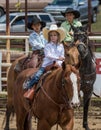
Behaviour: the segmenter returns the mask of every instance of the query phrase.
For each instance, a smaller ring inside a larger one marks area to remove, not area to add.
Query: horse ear
[[[66,69],[66,65],[64,61],[62,64],[62,69],[65,70]]]

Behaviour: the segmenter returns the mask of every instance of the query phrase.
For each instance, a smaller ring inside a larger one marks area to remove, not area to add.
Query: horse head
[[[68,58],[71,63],[70,59],[72,59],[73,63],[72,61],[72,65],[73,65],[77,68],[79,69],[81,66],[81,65],[85,63],[86,64],[88,64],[84,61],[86,60],[86,61],[90,59],[89,63],[90,62],[91,62],[93,58],[93,54],[91,48],[91,47],[88,41],[89,41],[88,37],[88,33],[87,26],[81,27],[74,27],[72,24],[71,27],[73,31],[73,35],[74,39],[73,43],[70,44],[70,48],[67,52],[67,58],[66,58],[68,61]]]
[[[68,45],[64,43],[63,46],[64,44],[65,54],[65,60],[66,64],[69,64],[75,66],[77,69],[79,65],[79,53],[77,47],[73,44]]]
[[[73,107],[78,106],[80,105],[79,98],[80,84],[80,79],[78,70],[73,66],[68,64],[66,65],[64,61],[62,65],[63,72],[62,85],[64,89],[64,94],[68,93],[67,94],[67,99],[68,97],[69,101]]]
[[[72,24],[71,27],[73,31],[74,42],[78,41],[79,39],[79,41],[84,43],[86,45],[88,42],[88,27],[86,26],[74,27]]]
[[[76,45],[80,55],[79,55],[81,59],[83,59],[87,56],[88,52],[89,47],[90,49],[88,42],[89,38],[88,40],[88,33],[87,26],[81,27],[83,26],[79,27],[74,27],[72,24],[71,27],[72,28],[74,33],[73,34],[74,39],[74,43],[77,43],[74,45]]]

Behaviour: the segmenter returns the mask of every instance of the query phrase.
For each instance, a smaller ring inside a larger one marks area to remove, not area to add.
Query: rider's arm
[[[56,54],[52,53],[52,48],[48,45],[46,45],[44,50],[45,56],[46,57],[53,60],[63,60],[64,58],[64,49],[62,44],[61,44],[59,49],[61,50],[57,53],[59,54]]]
[[[39,49],[40,49],[44,48],[44,44],[41,43],[38,36],[35,34],[31,34],[29,38],[29,42],[32,48],[32,50]]]

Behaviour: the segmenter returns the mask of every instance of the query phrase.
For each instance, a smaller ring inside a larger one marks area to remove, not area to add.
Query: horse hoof
[[[9,128],[4,128],[4,130],[9,130]]]
[[[89,130],[91,129],[87,126],[89,125],[83,125],[83,128],[85,128],[85,130]]]

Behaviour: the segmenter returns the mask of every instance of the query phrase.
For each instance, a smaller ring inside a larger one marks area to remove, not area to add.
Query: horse
[[[79,66],[79,70],[81,82],[80,89],[83,93],[83,128],[85,128],[85,130],[90,130],[89,126],[88,125],[88,115],[89,105],[91,98],[91,97],[93,93],[93,86],[96,79],[96,65],[94,59],[94,55],[92,51],[91,46],[89,43],[88,35],[87,30],[87,26],[85,27],[77,27],[77,28],[71,25],[72,30],[73,28],[74,34],[74,42],[73,46],[76,46],[79,53],[79,62],[80,60]]]
[[[8,73],[7,82],[7,92],[8,94],[6,108],[6,112],[5,117],[6,115],[5,119],[6,119],[4,130],[9,130],[9,122],[11,114],[15,115],[14,114],[14,110],[13,99],[13,92],[15,81],[19,73],[28,68],[36,68],[40,66],[42,61],[41,57],[40,59],[39,57],[38,63],[36,62],[38,57],[34,55],[35,57],[35,59],[34,60],[30,60],[33,59],[33,55],[29,54],[28,56],[26,55],[21,56],[21,57],[16,59],[12,64],[9,69]],[[69,49],[68,54],[66,50],[65,53],[65,54],[67,61],[65,62],[73,65],[78,63],[79,62],[75,62],[77,61],[73,59],[71,54],[70,54],[72,50],[72,54],[76,55],[75,54],[76,51],[75,50],[76,48],[71,49],[73,48]],[[12,81],[11,79],[12,76]]]
[[[79,104],[79,100],[78,93],[80,82],[78,71],[71,65],[66,65],[63,62],[62,67],[61,67],[57,69],[43,75],[39,82],[37,86],[40,86],[40,88],[34,97],[32,101],[28,101],[28,100],[24,98],[23,93],[24,95],[24,91],[22,87],[24,80],[25,82],[26,77],[28,77],[37,71],[35,70],[37,69],[32,69],[30,68],[23,71],[19,74],[16,80],[14,90],[14,95],[13,93],[14,99],[14,107],[16,115],[17,130],[30,130],[31,128],[31,116],[33,115],[38,118],[37,130],[51,130],[52,126],[56,124],[60,125],[60,127],[64,130],[73,130],[74,121],[74,117],[73,104],[74,106],[78,104]]]
[[[66,45],[68,44],[63,43],[65,51],[65,53],[66,63],[71,65],[75,66],[76,69],[78,69],[79,65],[80,61],[79,63],[79,53],[76,46],[71,45],[73,44]]]
[[[15,81],[19,73],[24,70],[28,68],[35,68],[39,67],[40,63],[41,65],[42,60],[39,56],[39,60],[37,62],[38,56],[39,55],[33,55],[29,53],[29,55],[25,55],[25,54],[22,56],[16,59],[12,64],[9,69],[7,79],[7,91],[8,95],[7,98],[6,111],[6,115],[5,113],[6,117],[6,121],[5,125],[4,130],[9,130],[9,122],[11,114],[15,115],[14,114],[14,110],[13,99],[13,90]],[[11,79],[12,76],[12,81]]]

